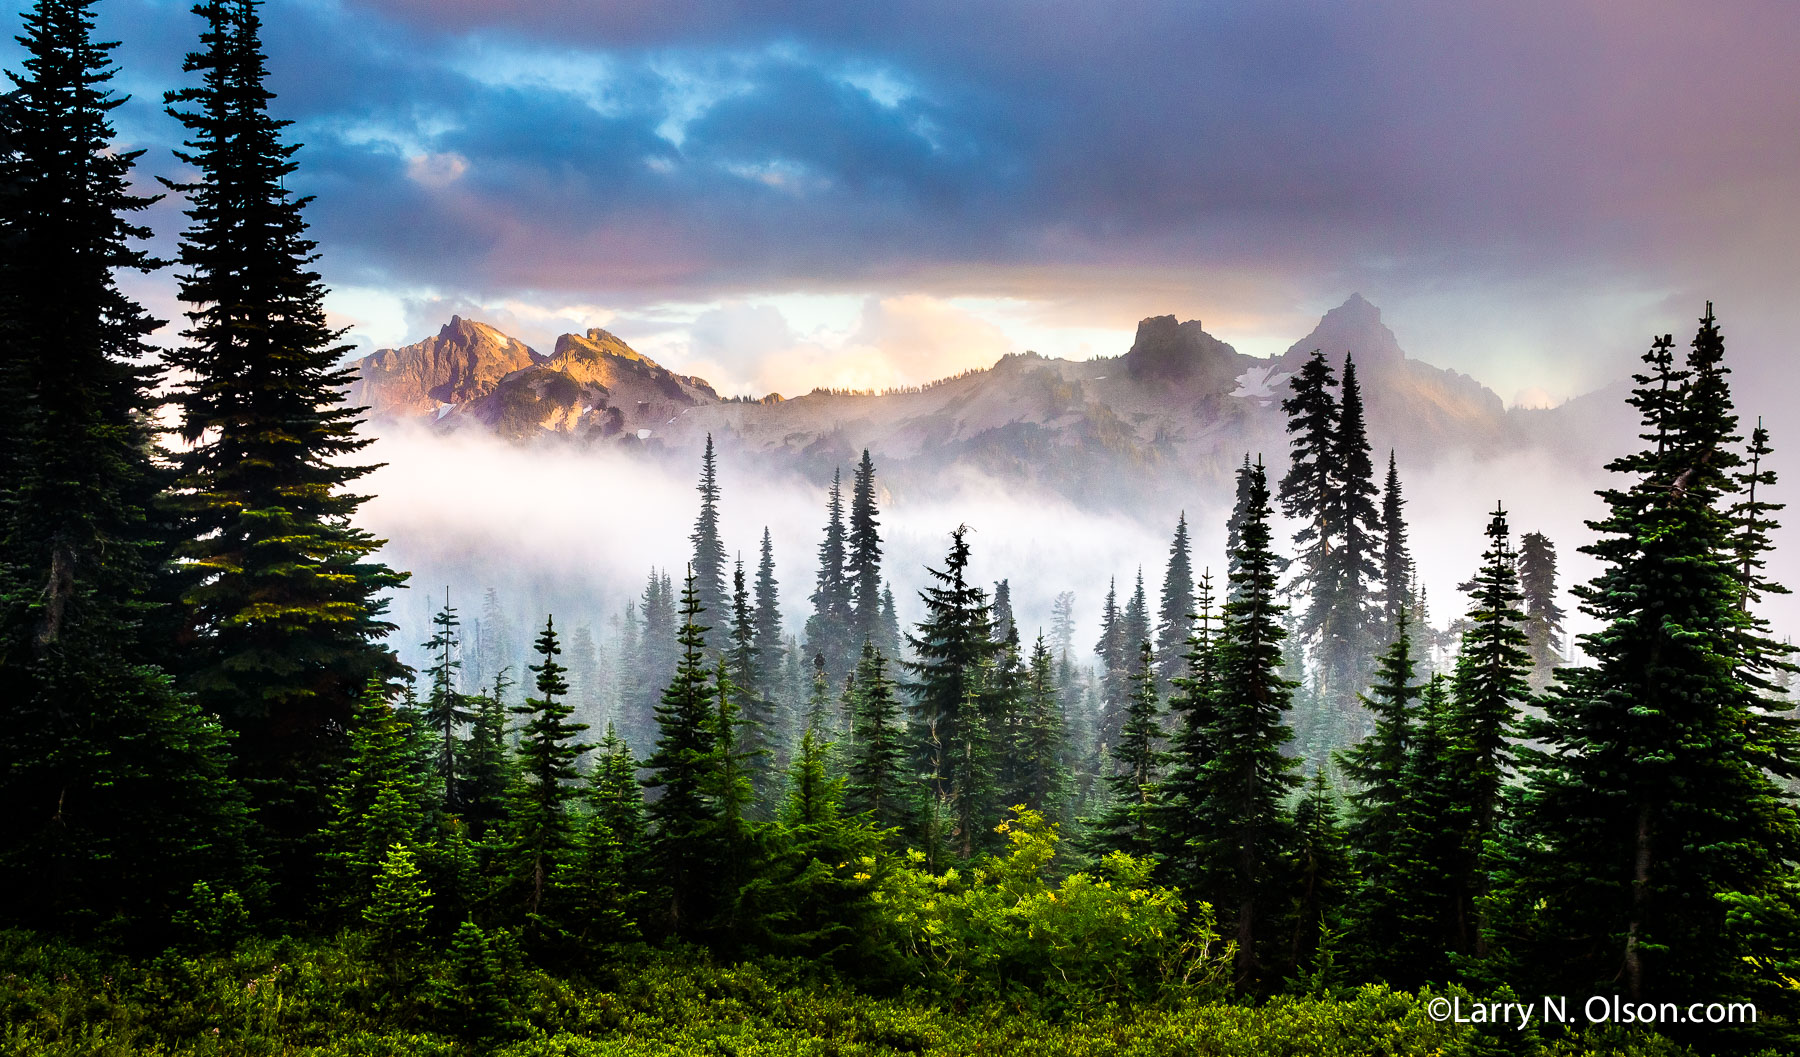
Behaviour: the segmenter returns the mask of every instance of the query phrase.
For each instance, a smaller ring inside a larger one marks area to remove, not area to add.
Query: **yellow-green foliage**
[[[920,981],[960,998],[1046,1004],[1056,1010],[1095,1008],[1113,1002],[1146,998],[1173,988],[1215,987],[1228,963],[1204,906],[1187,923],[1186,906],[1174,890],[1151,883],[1151,863],[1118,853],[1105,857],[1092,873],[1077,873],[1054,885],[1046,876],[1058,842],[1057,830],[1038,813],[1016,807],[1016,818],[996,828],[1008,841],[1007,853],[937,875],[918,868],[924,856],[913,852],[908,866],[888,872],[874,897]]]

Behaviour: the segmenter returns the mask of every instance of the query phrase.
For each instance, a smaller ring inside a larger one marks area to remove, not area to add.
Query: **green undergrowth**
[[[415,1057],[487,1054],[513,1057],[685,1057],[689,1055],[1006,1055],[1013,1054],[1220,1055],[1517,1055],[1671,1057],[1692,1052],[1653,1035],[1597,1032],[1553,1041],[1511,1031],[1487,1036],[1465,1026],[1435,1024],[1426,1014],[1427,998],[1370,985],[1335,998],[1281,996],[1257,1004],[1191,1000],[1104,1006],[1077,1016],[1048,1014],[1017,1002],[963,1006],[922,992],[873,996],[795,962],[716,964],[699,951],[619,951],[607,970],[581,977],[556,977],[528,966],[505,936],[461,936],[458,944],[398,960],[385,956],[360,934],[325,940],[250,939],[228,954],[187,955],[175,952],[136,961],[88,951],[18,931],[0,936],[0,1052],[37,1057],[184,1055]]]

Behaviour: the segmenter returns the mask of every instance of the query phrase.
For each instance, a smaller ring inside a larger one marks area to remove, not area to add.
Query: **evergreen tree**
[[[373,893],[361,916],[375,934],[378,946],[383,950],[396,956],[417,946],[427,927],[432,893],[426,886],[412,849],[406,844],[396,843],[387,850],[376,878]]]
[[[778,771],[773,764],[776,735],[776,719],[772,702],[757,688],[762,662],[756,651],[756,627],[741,557],[735,565],[731,606],[731,630],[726,659],[727,671],[735,691],[740,718],[738,740],[758,807],[772,806],[779,794]]]
[[[471,838],[484,840],[507,815],[506,795],[514,776],[514,768],[506,735],[507,706],[503,703],[510,687],[507,668],[495,672],[492,687],[475,700],[470,735],[466,747],[461,787],[463,816],[469,827]]]
[[[805,625],[806,650],[816,657],[823,657],[828,682],[834,685],[842,682],[854,661],[856,647],[851,641],[856,623],[852,600],[852,587],[846,571],[846,537],[840,474],[835,473],[829,494],[825,534],[819,548],[819,570],[812,598],[813,610]]]
[[[1543,533],[1531,532],[1521,536],[1518,557],[1518,572],[1529,652],[1532,660],[1531,683],[1536,691],[1547,686],[1555,669],[1562,665],[1564,611],[1557,603],[1557,557],[1554,545]]]
[[[970,553],[966,540],[967,526],[957,527],[943,569],[926,569],[933,582],[919,593],[927,612],[909,640],[916,659],[907,666],[915,678],[905,686],[914,700],[914,772],[924,777],[933,818],[954,819],[952,838],[965,856],[972,851],[990,805],[981,803],[988,767],[988,730],[982,706],[983,679],[995,656],[991,618],[985,593],[965,576]]]
[[[1263,928],[1280,910],[1269,890],[1289,844],[1291,821],[1281,805],[1298,783],[1292,772],[1298,762],[1281,751],[1292,735],[1285,721],[1295,684],[1281,677],[1281,644],[1286,634],[1279,620],[1286,607],[1277,604],[1277,572],[1271,549],[1269,493],[1264,470],[1259,464],[1252,469],[1244,522],[1216,654],[1217,702],[1209,735],[1214,751],[1201,776],[1196,802],[1196,850],[1209,878],[1201,893],[1237,920],[1230,934],[1238,943],[1237,968],[1242,980],[1255,975],[1265,963],[1259,941],[1270,939]]]
[[[1065,591],[1060,593],[1053,599],[1050,635],[1050,646],[1053,658],[1060,662],[1072,653],[1074,646],[1075,622],[1074,618],[1075,596],[1072,592]]]
[[[714,711],[715,689],[702,659],[705,627],[697,623],[701,610],[691,574],[682,596],[681,660],[656,712],[659,735],[654,751],[643,765],[652,772],[642,783],[657,794],[645,807],[653,830],[650,846],[651,874],[667,932],[688,936],[705,925],[711,916],[712,875],[720,866],[718,851],[711,840],[720,812],[709,796],[717,749]]]
[[[907,765],[907,748],[904,715],[887,672],[887,659],[873,643],[865,643],[855,679],[850,720],[850,759],[846,769],[847,783],[844,792],[844,805],[851,813],[867,813],[880,827],[905,827],[913,822],[912,798],[915,784]]]
[[[406,580],[372,557],[382,542],[352,524],[363,499],[347,488],[373,468],[350,459],[370,441],[357,435],[357,410],[342,405],[353,372],[337,365],[348,350],[326,320],[315,252],[301,212],[306,201],[286,189],[297,147],[281,142],[286,122],[271,118],[257,4],[240,0],[204,0],[194,9],[205,21],[200,50],[188,55],[183,71],[199,75],[199,85],[167,94],[169,111],[192,136],[177,156],[197,173],[193,183],[168,186],[188,194],[190,224],[180,243],[180,298],[189,305],[186,341],[166,356],[178,377],[171,401],[179,414],[176,506],[183,523],[182,595],[192,627],[184,685],[234,730],[233,752],[258,806],[257,819],[276,838],[274,876],[290,880],[308,876],[309,837],[327,817],[326,777],[343,755],[354,701],[370,676],[396,677],[402,668],[380,641],[390,630],[382,595]]]
[[[1312,603],[1302,624],[1317,635],[1319,646],[1320,695],[1325,706],[1340,711],[1354,711],[1356,695],[1364,684],[1379,635],[1380,619],[1374,606],[1372,587],[1382,575],[1375,560],[1382,541],[1382,523],[1374,501],[1377,493],[1364,422],[1363,405],[1353,359],[1346,355],[1336,421],[1331,443],[1329,474],[1332,486],[1327,494],[1325,522],[1333,532],[1327,551],[1319,557],[1322,579],[1314,583]]]
[[[625,851],[628,864],[644,851],[646,833],[643,791],[636,775],[637,766],[628,746],[610,724],[598,748],[596,765],[589,775],[589,808],[600,819]]]
[[[433,616],[434,635],[423,645],[433,656],[433,664],[427,671],[431,689],[424,710],[424,721],[441,740],[434,763],[437,778],[441,785],[443,809],[452,812],[461,811],[464,803],[458,784],[457,765],[459,754],[455,732],[458,727],[471,721],[475,717],[465,696],[456,689],[456,674],[462,665],[457,653],[460,646],[456,630],[460,626],[446,586],[444,606]]]
[[[412,768],[411,725],[391,704],[389,691],[377,680],[372,680],[362,695],[350,734],[351,752],[334,794],[335,814],[329,831],[330,857],[334,864],[332,891],[336,901],[354,908],[366,904],[391,847],[416,845],[422,833],[425,795]]]
[[[1593,667],[1567,670],[1545,703],[1546,720],[1528,729],[1549,751],[1530,754],[1503,929],[1517,962],[1548,983],[1612,981],[1633,1001],[1675,1000],[1689,994],[1741,994],[1756,971],[1741,934],[1727,929],[1731,907],[1778,892],[1800,856],[1800,831],[1793,805],[1773,781],[1797,772],[1794,721],[1740,675],[1734,662],[1752,625],[1744,610],[1736,528],[1726,503],[1737,488],[1734,415],[1721,336],[1709,304],[1682,371],[1675,368],[1671,338],[1654,343],[1630,400],[1642,415],[1645,449],[1609,464],[1630,483],[1601,493],[1609,514],[1592,525],[1603,537],[1587,548],[1606,568],[1576,595],[1602,628],[1580,640]]]
[[[197,882],[242,886],[244,805],[223,774],[227,745],[215,721],[174,692],[158,665],[168,656],[153,629],[162,623],[153,571],[166,554],[166,531],[152,498],[166,480],[153,455],[148,334],[161,325],[118,288],[117,275],[161,266],[135,244],[150,233],[133,219],[156,200],[130,194],[130,174],[141,152],[114,149],[110,113],[125,101],[110,90],[112,44],[93,41],[92,2],[43,0],[24,12],[23,71],[0,115],[0,378],[9,402],[0,430],[0,700],[6,703],[0,734],[0,797],[9,820],[0,837],[0,919],[35,925],[90,925],[116,918],[149,932]]]
[[[1010,806],[1021,804],[1053,821],[1066,816],[1068,787],[1066,735],[1055,664],[1041,631],[1034,644],[1027,670],[1019,727],[1013,738],[1008,755],[1013,762],[1014,784],[1003,792],[1003,802]]]
[[[884,655],[897,660],[901,658],[904,644],[891,583],[884,583],[882,592],[880,628],[881,633],[877,643]]]
[[[1207,795],[1206,769],[1216,753],[1214,741],[1218,695],[1215,617],[1210,571],[1201,576],[1197,591],[1195,620],[1184,648],[1185,674],[1175,681],[1168,708],[1176,724],[1156,796],[1155,844],[1163,874],[1179,889],[1192,894],[1204,891],[1209,878],[1207,862],[1200,856],[1202,832],[1196,825],[1201,819],[1199,808]]]
[[[1339,539],[1340,528],[1329,521],[1334,507],[1336,451],[1339,433],[1335,375],[1321,351],[1316,350],[1289,383],[1291,395],[1282,402],[1290,438],[1290,466],[1278,489],[1283,515],[1302,523],[1294,537],[1301,566],[1293,587],[1312,596],[1329,581],[1324,559]],[[1239,476],[1239,505],[1248,504],[1247,483]],[[1319,630],[1315,622],[1303,623],[1303,633],[1309,637]],[[1233,555],[1238,547],[1228,540]]]
[[[1463,903],[1460,879],[1465,861],[1468,809],[1453,762],[1455,717],[1447,678],[1439,675],[1425,683],[1418,710],[1418,720],[1406,755],[1392,845],[1383,871],[1363,877],[1357,900],[1358,919],[1353,931],[1359,936],[1379,936],[1378,942],[1354,946],[1358,969],[1404,990],[1450,979],[1450,954],[1466,931],[1461,916]],[[1379,920],[1362,916],[1379,909]]]
[[[1360,882],[1350,900],[1350,949],[1356,952],[1356,964],[1375,977],[1387,978],[1393,967],[1383,960],[1396,946],[1399,929],[1394,914],[1411,895],[1399,886],[1405,873],[1397,859],[1403,838],[1402,819],[1407,810],[1409,761],[1419,729],[1418,700],[1424,687],[1418,685],[1406,609],[1399,610],[1395,639],[1380,659],[1370,691],[1361,700],[1373,718],[1372,733],[1338,756],[1343,772],[1355,785],[1350,795],[1351,815],[1348,831],[1352,861]]]
[[[1458,937],[1458,948],[1484,953],[1486,945],[1477,923],[1478,906],[1486,896],[1493,852],[1487,846],[1497,835],[1503,789],[1514,768],[1512,745],[1520,705],[1532,700],[1527,678],[1530,661],[1517,582],[1516,564],[1504,509],[1497,507],[1486,531],[1489,543],[1474,585],[1474,602],[1450,686],[1455,707],[1451,764],[1468,812],[1459,882],[1463,891],[1457,920],[1463,933]]]
[[[765,526],[755,581],[752,647],[756,668],[750,686],[766,700],[775,701],[780,684],[779,671],[786,652],[780,611],[778,582],[776,578],[770,531]]]
[[[854,473],[845,574],[848,580],[850,606],[853,617],[850,647],[859,651],[864,641],[873,641],[881,645],[881,573],[882,541],[879,532],[874,478],[875,472],[869,452],[866,448]]]
[[[558,866],[569,861],[572,838],[572,807],[578,796],[573,784],[578,777],[576,760],[594,746],[576,740],[587,726],[570,720],[574,710],[564,699],[569,691],[563,666],[556,660],[561,651],[551,616],[535,645],[541,661],[532,667],[537,695],[509,711],[522,718],[519,747],[521,782],[513,797],[511,854],[525,893],[524,905],[528,915],[536,915],[543,903],[548,882]]]
[[[727,613],[726,552],[719,530],[718,502],[720,497],[712,435],[707,433],[701,475],[697,489],[701,496],[701,506],[694,529],[689,538],[694,548],[691,566],[698,594],[699,603],[704,611],[719,614]],[[720,651],[721,643],[712,643],[714,654]]]
[[[1381,575],[1385,632],[1391,639],[1413,601],[1412,559],[1408,545],[1408,533],[1403,512],[1405,501],[1394,454],[1390,449],[1390,457],[1382,498],[1380,526],[1383,546],[1382,550]]]
[[[1159,694],[1168,695],[1173,685],[1173,680],[1182,675],[1185,668],[1184,651],[1191,634],[1190,622],[1195,611],[1194,586],[1189,548],[1189,536],[1184,512],[1178,520],[1165,573],[1157,620],[1155,647],[1158,659],[1157,684]]]
[[[1108,734],[1109,717],[1123,714],[1127,693],[1129,674],[1128,660],[1130,656],[1125,623],[1117,602],[1116,578],[1109,578],[1109,586],[1101,617],[1101,634],[1095,646],[1100,665],[1099,705],[1094,734],[1097,749],[1103,749],[1111,743]]]
[[[1011,600],[1011,590],[1009,580],[1003,579],[995,583],[991,605],[993,636],[997,643],[1005,643],[1011,636],[1016,638],[1015,621]]]
[[[1089,824],[1089,838],[1094,849],[1101,854],[1118,850],[1139,857],[1153,853],[1153,821],[1157,812],[1156,797],[1157,766],[1163,733],[1157,692],[1154,653],[1148,641],[1140,644],[1139,665],[1131,677],[1132,689],[1129,707],[1118,742],[1109,752],[1110,775],[1106,778],[1108,793],[1105,812]]]
[[[1291,858],[1293,901],[1293,930],[1287,962],[1295,971],[1312,963],[1315,973],[1324,971],[1323,960],[1331,956],[1330,938],[1339,931],[1341,912],[1351,875],[1345,836],[1323,766],[1316,769],[1294,812],[1294,843]]]

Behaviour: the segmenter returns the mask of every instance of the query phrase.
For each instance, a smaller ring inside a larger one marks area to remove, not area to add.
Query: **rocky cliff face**
[[[435,336],[402,348],[380,350],[358,362],[358,376],[349,393],[350,405],[368,407],[371,418],[394,419],[438,413],[441,408],[464,404],[492,392],[504,377],[543,359],[527,346],[487,325],[455,316]]]

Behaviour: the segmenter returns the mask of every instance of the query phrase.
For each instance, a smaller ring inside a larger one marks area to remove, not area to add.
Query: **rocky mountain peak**
[[[1205,331],[1199,319],[1180,323],[1174,315],[1148,317],[1140,321],[1133,346],[1125,355],[1126,372],[1134,379],[1196,386],[1207,392],[1229,392],[1244,367],[1239,361],[1245,359],[1230,346]]]
[[[1337,370],[1345,355],[1352,354],[1360,370],[1395,368],[1407,359],[1392,331],[1382,322],[1380,309],[1354,292],[1346,301],[1326,313],[1312,332],[1289,348],[1281,358],[1281,367],[1286,370],[1297,370],[1315,350],[1322,351]]]

